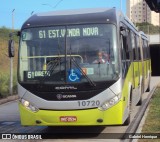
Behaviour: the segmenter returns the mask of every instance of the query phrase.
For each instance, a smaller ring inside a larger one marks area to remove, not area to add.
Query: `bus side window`
[[[127,32],[125,31],[122,32],[124,33],[121,32],[120,40],[121,44],[121,56],[122,64],[123,78],[125,77],[129,66],[129,60],[130,60],[129,56],[128,45]]]
[[[131,45],[133,52],[133,61],[136,61],[137,60],[136,47],[136,42],[135,35],[132,31],[131,33]]]

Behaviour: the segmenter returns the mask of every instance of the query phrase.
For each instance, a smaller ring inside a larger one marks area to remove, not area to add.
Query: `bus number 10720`
[[[93,100],[91,101],[78,101],[78,106],[81,107],[87,107],[85,106],[94,107],[98,107],[100,105],[100,101],[98,100]]]

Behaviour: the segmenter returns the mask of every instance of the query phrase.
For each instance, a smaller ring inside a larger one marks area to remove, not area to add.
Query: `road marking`
[[[15,122],[3,122],[0,124],[5,125],[11,125],[17,123]]]

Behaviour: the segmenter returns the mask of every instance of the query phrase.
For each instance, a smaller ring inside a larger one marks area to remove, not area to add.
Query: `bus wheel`
[[[126,126],[130,124],[130,118],[131,120],[130,116],[131,118],[130,114],[130,112],[128,117],[123,124],[123,126]]]
[[[137,106],[140,106],[142,103],[142,99],[143,89],[141,84],[141,90],[140,99],[138,103],[137,102]]]
[[[123,124],[123,126],[125,126],[129,125],[131,120],[131,116],[132,104],[132,95],[131,97],[132,93],[130,96],[129,107],[129,113],[128,117]]]
[[[148,87],[146,91],[146,92],[150,92],[150,81],[151,83],[150,79],[151,81],[151,76],[149,76],[149,80]]]
[[[146,91],[146,92],[150,92],[150,80],[148,86],[148,87]]]
[[[137,106],[140,106],[142,103],[142,97],[141,95],[139,102],[138,101]]]

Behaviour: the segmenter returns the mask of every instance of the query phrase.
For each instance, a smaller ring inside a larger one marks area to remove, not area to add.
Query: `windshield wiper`
[[[96,85],[85,73],[79,65],[75,60],[73,57],[70,57],[73,62],[75,65],[79,70],[85,78],[86,78],[90,85],[95,87]]]
[[[46,70],[46,73],[45,73],[43,78],[40,79],[40,82],[42,82],[48,77],[52,75],[54,71],[54,70],[58,65],[61,59],[62,58],[58,57],[56,58],[52,61],[49,61],[51,62],[47,64],[51,66]],[[47,75],[49,74],[49,76]],[[49,73],[48,72],[49,70]]]
[[[59,63],[61,64],[61,58],[60,55],[61,55],[61,49],[60,50],[61,46],[58,39],[58,57],[55,58],[53,61],[50,62],[54,62],[48,70],[51,71],[51,74],[54,72],[54,69],[58,66]],[[61,65],[60,65],[60,68],[61,68]],[[60,70],[61,70],[61,69]]]
[[[51,64],[51,65],[48,70],[53,72],[55,68],[56,68],[61,59],[60,57],[55,58],[53,61],[50,61],[51,63],[47,64],[50,65]],[[52,63],[53,62],[53,63]]]

